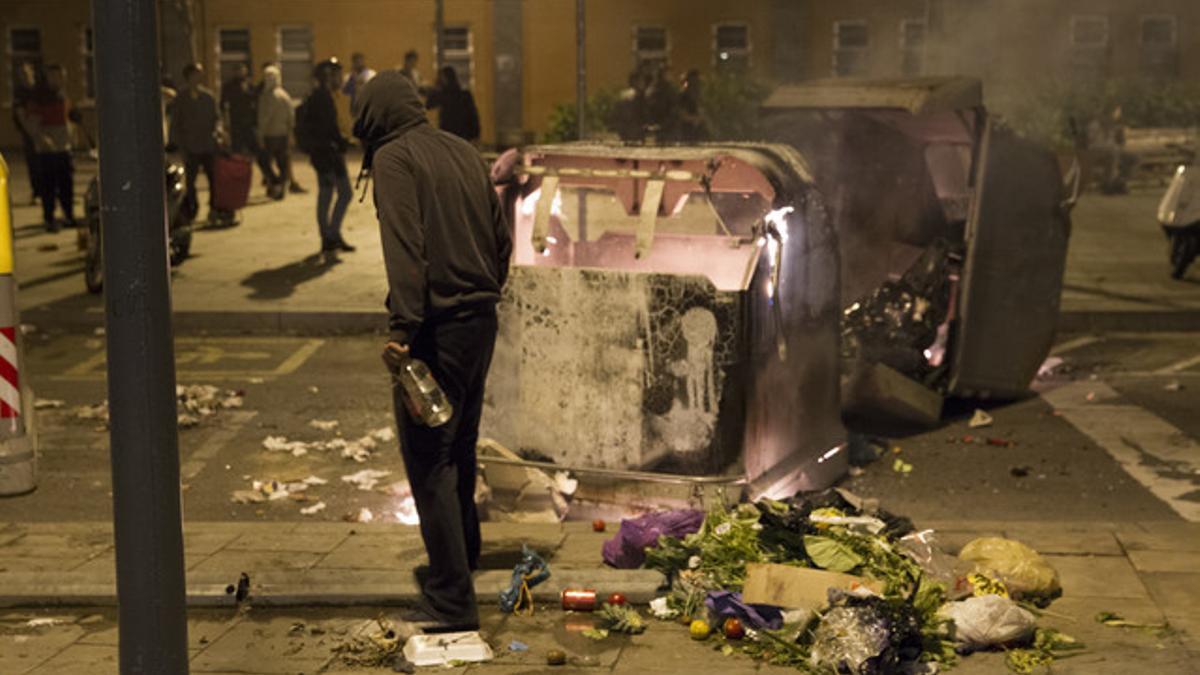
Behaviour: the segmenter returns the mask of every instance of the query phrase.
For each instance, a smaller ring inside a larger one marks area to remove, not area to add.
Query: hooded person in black
[[[470,574],[477,568],[481,544],[478,516],[474,501],[477,441],[484,386],[497,331],[495,308],[507,275],[513,240],[482,158],[468,142],[430,126],[413,82],[395,70],[375,76],[359,93],[359,112],[354,131],[365,148],[363,172],[373,183],[389,287],[387,300],[390,334],[384,357],[391,367],[406,352],[426,363],[454,408],[450,422],[435,428],[421,426],[409,416],[399,387],[394,387],[394,404],[404,461],[414,497],[430,565],[422,584],[425,603],[419,622],[433,625],[426,630],[475,630],[479,617]]]

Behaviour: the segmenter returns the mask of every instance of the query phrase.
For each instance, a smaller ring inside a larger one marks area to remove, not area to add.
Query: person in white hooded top
[[[291,170],[290,149],[290,140],[295,124],[295,115],[292,99],[281,84],[280,70],[275,65],[268,65],[263,70],[263,80],[257,108],[257,130],[259,144],[265,156],[262,166],[264,170],[271,169],[271,162],[275,162],[275,168],[267,177],[273,193],[282,198],[284,185],[293,193],[303,193],[307,191],[296,183]]]

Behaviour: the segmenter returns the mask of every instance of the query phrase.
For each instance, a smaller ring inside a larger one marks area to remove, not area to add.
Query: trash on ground
[[[597,605],[597,600],[596,591],[592,589],[564,589],[559,596],[563,611],[591,612],[595,610]]]
[[[746,578],[741,598],[750,605],[773,605],[778,607],[816,609],[827,602],[828,588],[851,591],[863,588],[880,595],[884,589],[879,581],[852,575],[781,564],[763,563],[753,563],[746,566]],[[764,627],[757,621],[746,621],[753,628]]]
[[[1011,447],[1017,444],[1013,440],[996,437],[990,437],[986,439],[986,444],[990,446],[1003,447]]]
[[[361,463],[368,461],[380,442],[386,442],[395,438],[394,433],[390,427],[384,427],[369,432],[356,439],[335,438],[327,440],[308,441],[290,440],[284,436],[267,436],[262,442],[262,446],[266,451],[287,453],[296,457],[303,456],[312,452],[323,452],[338,451],[342,457]]]
[[[1063,365],[1064,359],[1059,356],[1050,356],[1040,365],[1035,377],[1041,378],[1045,378],[1050,376]]]
[[[679,616],[679,611],[670,607],[669,602],[667,597],[663,596],[653,599],[650,603],[650,611],[655,618],[663,620],[668,620]]]
[[[381,479],[391,475],[391,471],[387,470],[365,469],[355,473],[341,476],[341,481],[356,486],[359,490],[368,491],[373,490]]]
[[[613,604],[605,603],[596,614],[596,627],[607,632],[616,632],[631,635],[643,633],[647,627],[646,622],[637,609],[627,604]]]
[[[313,419],[308,422],[308,426],[323,431],[332,431],[339,426],[339,420],[327,420]]]
[[[1163,388],[1167,391],[1177,392],[1185,388],[1183,386],[1178,380],[1174,380],[1167,383]]]
[[[711,634],[711,627],[705,620],[699,619],[695,619],[689,625],[689,633],[692,638],[698,640],[706,639]]]
[[[1095,620],[1103,625],[1116,628],[1127,628],[1143,630],[1155,633],[1161,634],[1169,632],[1171,629],[1169,623],[1148,623],[1131,621],[1118,614],[1107,611],[1101,611],[1096,615]]]
[[[783,624],[782,613],[778,606],[784,598],[777,598],[768,604],[752,604],[745,602],[742,593],[721,590],[708,592],[705,599],[705,605],[710,615],[719,619],[718,623],[723,623],[725,619],[735,618],[745,625],[757,629],[780,629]],[[798,606],[788,603],[789,607]]]
[[[232,390],[224,390],[212,385],[176,385],[177,418],[178,428],[189,428],[197,426],[204,420],[223,410],[243,407],[243,392]],[[74,409],[74,416],[81,420],[100,420],[103,424],[106,429],[109,421],[109,402],[105,400],[97,404],[80,406]]]
[[[913,465],[897,457],[893,462],[892,470],[897,473],[900,473],[905,475],[911,473],[913,469]]]
[[[403,654],[406,659],[417,666],[432,666],[445,665],[455,662],[479,662],[488,661],[493,658],[492,649],[476,630],[471,632],[413,635],[404,645]]]
[[[385,667],[393,663],[397,657],[404,657],[401,651],[403,645],[398,631],[389,621],[381,617],[376,620],[376,629],[353,636],[334,646],[333,652],[339,655],[344,663],[352,666]]]
[[[311,394],[318,394],[319,392],[319,387],[315,386],[316,385],[312,385],[307,388],[307,391]]]
[[[1033,468],[1024,464],[1019,466],[1014,466],[1010,468],[1010,475],[1017,478],[1023,478],[1029,476]]]
[[[996,537],[984,537],[973,540],[965,545],[959,554],[959,558],[974,563],[976,571],[998,579],[1003,582],[1015,599],[1030,601],[1039,606],[1045,606],[1062,593],[1058,574],[1036,551],[1017,541]]]
[[[48,627],[60,625],[67,623],[64,619],[47,617],[43,617],[39,618],[33,618],[25,622],[24,626],[31,628]]]
[[[1028,648],[1012,649],[1006,651],[1006,666],[1012,671],[1023,675],[1033,673],[1038,669],[1052,664],[1055,660],[1070,656],[1069,652],[1085,649],[1085,645],[1072,637],[1050,628],[1036,628],[1032,645]]]
[[[565,665],[567,661],[567,657],[564,651],[555,649],[547,651],[546,656],[546,661],[548,666],[558,666]]]
[[[326,509],[327,507],[326,502],[320,501],[310,506],[299,509],[302,515],[313,515]]]
[[[550,472],[537,468],[488,462],[489,457],[497,457],[507,460],[522,460],[521,456],[492,439],[481,438],[477,446],[478,458],[485,480],[491,491],[488,513],[490,519],[503,522],[548,523],[561,522],[569,510],[570,498],[578,488],[578,481],[564,471]]]
[[[968,423],[969,428],[978,428],[991,426],[995,419],[989,414],[981,409],[976,409]]]
[[[374,521],[375,517],[372,511],[366,507],[361,507],[355,518],[355,521],[361,523],[369,523]]]
[[[981,649],[1026,643],[1032,635],[1035,627],[1036,619],[1034,615],[1008,598],[997,595],[988,594],[969,598],[947,604],[939,610],[939,614],[953,620],[955,627],[955,643],[960,652],[967,653]]]
[[[896,542],[900,551],[916,562],[924,574],[945,587],[947,600],[955,600],[972,595],[973,588],[968,578],[974,567],[972,563],[946,553],[938,543],[936,533],[932,530],[927,529],[903,536]]]
[[[645,562],[647,549],[655,547],[661,536],[665,536],[678,538],[696,532],[705,520],[704,511],[689,509],[652,512],[633,519],[622,519],[618,533],[603,544],[603,558],[605,563],[614,567],[630,569],[639,567]]]
[[[34,403],[34,410],[59,409],[64,407],[66,403],[62,400],[54,399],[47,399],[37,398]]]
[[[499,593],[499,602],[501,611],[505,613],[520,613],[533,614],[534,604],[531,589],[546,580],[550,577],[550,570],[543,558],[527,545],[523,545],[521,559],[513,568],[511,577],[510,586]]]
[[[529,647],[527,643],[514,639],[512,639],[509,644],[508,649],[512,652],[523,652],[528,651]]]

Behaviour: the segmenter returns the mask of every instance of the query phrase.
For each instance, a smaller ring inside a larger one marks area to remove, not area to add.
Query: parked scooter
[[[1169,243],[1169,256],[1172,277],[1176,279],[1182,278],[1191,264],[1200,252],[1200,168],[1194,165],[1195,151],[1188,149],[1189,159],[1178,167],[1165,195],[1159,205],[1157,216]]]
[[[168,253],[171,267],[179,266],[189,254],[192,236],[192,224],[183,207],[185,174],[183,167],[177,163],[167,162],[165,176]],[[87,289],[93,293],[100,293],[103,286],[102,228],[100,214],[99,177],[94,177],[89,184],[84,201],[86,227],[81,230],[81,246],[86,252],[84,273]]]

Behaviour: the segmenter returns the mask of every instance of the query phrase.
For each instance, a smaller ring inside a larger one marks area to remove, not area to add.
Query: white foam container
[[[417,666],[432,666],[443,665],[452,661],[475,662],[490,661],[494,656],[492,649],[477,631],[467,632],[415,635],[408,639],[403,649],[403,654],[407,660]]]

